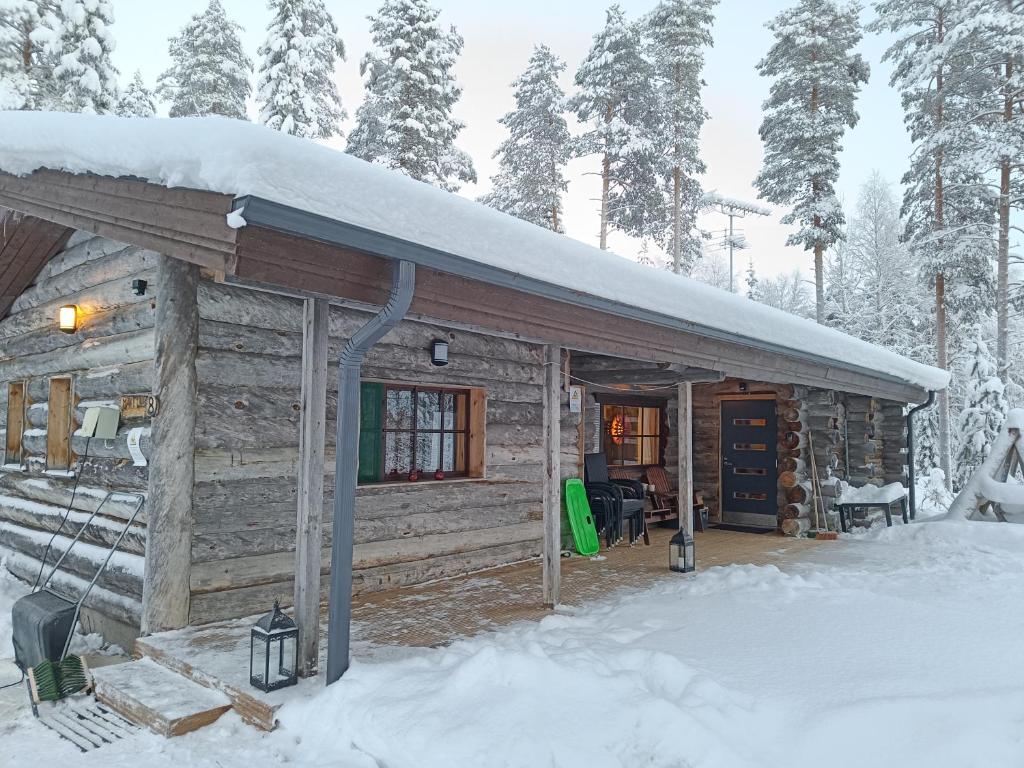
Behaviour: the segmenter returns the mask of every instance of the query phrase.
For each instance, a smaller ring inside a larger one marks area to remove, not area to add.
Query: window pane
[[[621,463],[628,465],[639,464],[639,454],[640,444],[638,438],[630,436],[623,439],[621,449],[622,459]]]
[[[640,408],[632,407],[624,407],[622,411],[625,421],[626,436],[634,436],[641,433],[640,424]]]
[[[468,398],[466,394],[460,394],[455,395],[456,406],[455,404],[455,428],[459,430],[466,430],[468,426],[467,420],[468,408]]]
[[[660,419],[661,413],[659,408],[643,408],[641,415],[641,425],[640,434],[648,436],[656,436],[660,434]]]
[[[386,396],[385,428],[394,429],[410,429],[412,425],[413,402],[412,397],[412,392],[408,390],[388,390]]]
[[[455,420],[456,396],[451,393],[444,393],[442,396],[443,401],[444,419],[443,429],[455,429]]]
[[[417,400],[416,425],[418,429],[440,429],[440,394],[437,392],[417,392]]]
[[[645,437],[641,439],[641,463],[646,464],[657,464],[659,460],[659,446],[660,441],[658,437]]]
[[[418,433],[416,440],[416,456],[417,468],[427,472],[432,472],[441,466],[441,433]]]
[[[399,473],[408,473],[411,469],[411,458],[412,442],[410,433],[394,432],[385,433],[385,471],[389,473],[396,469]]]
[[[463,471],[463,468],[457,466],[455,459],[455,451],[457,441],[462,439],[462,435],[455,435],[451,433],[445,433],[443,441],[443,456],[442,469],[446,472],[450,472]]]

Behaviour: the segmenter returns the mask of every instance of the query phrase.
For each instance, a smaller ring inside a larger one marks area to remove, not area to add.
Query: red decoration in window
[[[612,440],[617,445],[621,445],[626,437],[628,429],[628,422],[620,411],[612,420],[609,424],[608,430]]]

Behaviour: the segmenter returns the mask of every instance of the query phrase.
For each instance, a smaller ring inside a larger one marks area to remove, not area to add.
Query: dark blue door
[[[775,529],[777,523],[777,445],[776,403],[774,399],[721,400],[721,506],[723,522],[738,525]]]

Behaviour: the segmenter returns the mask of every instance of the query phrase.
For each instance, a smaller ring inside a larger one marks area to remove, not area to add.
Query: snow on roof
[[[948,384],[949,374],[815,323],[684,277],[651,268],[536,226],[323,145],[243,121],[221,118],[137,118],[37,112],[0,112],[0,171],[23,176],[39,169],[114,176],[132,176],[170,187],[184,187],[240,196],[251,195],[375,231],[528,277],[743,337],[751,341],[787,347],[827,359],[840,367],[863,368],[927,389],[942,389]]]

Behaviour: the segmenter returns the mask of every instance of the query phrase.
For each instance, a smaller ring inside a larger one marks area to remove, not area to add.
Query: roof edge
[[[407,260],[424,267],[554,300],[573,304],[609,314],[813,363],[838,368],[881,381],[928,390],[925,385],[894,375],[847,363],[843,361],[726,331],[661,313],[570,289],[444,251],[255,196],[248,195],[235,198],[232,211],[239,211],[247,224],[391,259]]]

